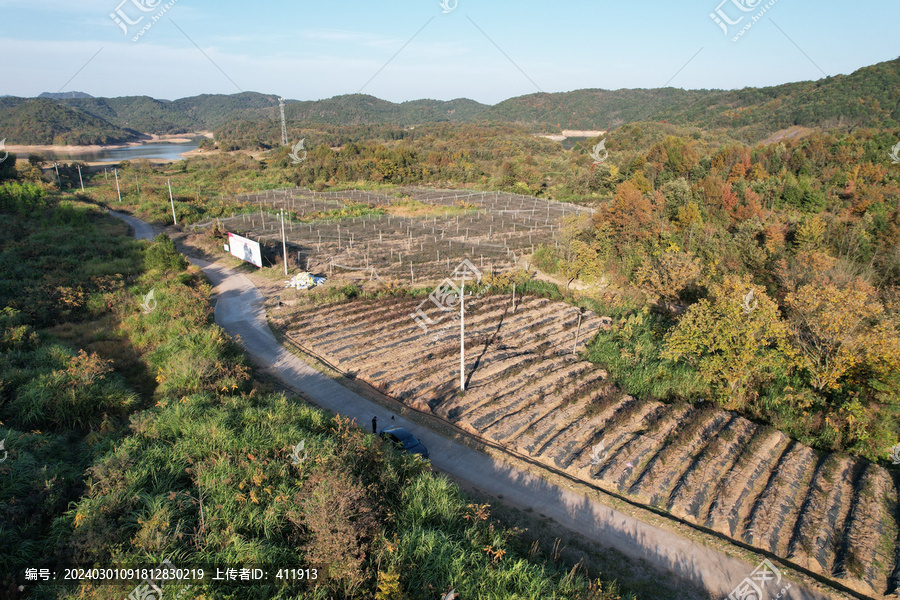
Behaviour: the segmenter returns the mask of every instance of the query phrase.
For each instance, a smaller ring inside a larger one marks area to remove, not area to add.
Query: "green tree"
[[[565,253],[566,260],[572,260],[573,244],[576,240],[587,241],[591,240],[591,235],[592,219],[590,215],[584,214],[580,215],[577,214],[564,216],[562,224],[559,231],[558,238]]]
[[[689,201],[686,205],[680,206],[677,210],[676,220],[679,228],[683,230],[689,230],[695,227],[700,228],[703,224],[703,220],[701,212],[699,208],[695,202]]]
[[[745,280],[731,275],[721,284],[712,286],[710,297],[693,305],[666,336],[663,357],[672,360],[685,360],[697,367],[701,375],[721,404],[728,408],[738,408],[746,404],[754,387],[793,367],[794,354],[788,340],[788,327],[781,317],[776,303],[766,295],[764,289]]]
[[[0,181],[16,179],[17,177],[16,162],[16,154],[9,153],[0,164]]]
[[[571,258],[565,263],[564,272],[568,280],[567,287],[576,279],[588,282],[598,277],[602,274],[602,266],[600,263],[597,250],[594,246],[581,240],[574,240],[571,245]]]
[[[827,228],[826,223],[818,216],[814,215],[805,219],[797,228],[795,236],[795,240],[798,251],[814,251],[824,247],[824,239]]]

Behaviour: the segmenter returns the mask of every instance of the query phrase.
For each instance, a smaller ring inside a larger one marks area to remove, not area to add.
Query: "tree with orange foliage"
[[[738,222],[747,220],[756,217],[762,219],[764,212],[761,204],[759,195],[755,193],[752,189],[748,188],[744,192],[744,198],[742,203],[731,211],[731,215],[733,220]]]
[[[624,237],[631,240],[639,240],[644,239],[648,236],[647,227],[652,219],[652,206],[650,202],[633,182],[629,180],[617,186],[614,198],[602,211],[599,215],[600,219],[612,225],[613,229]]]
[[[766,249],[770,256],[778,254],[784,250],[788,226],[780,222],[774,222],[765,227],[763,233],[765,242],[764,243]]]
[[[743,163],[738,163],[734,165],[728,178],[729,183],[744,179],[746,176],[747,170]]]
[[[635,277],[637,285],[665,302],[665,307],[678,301],[680,296],[686,289],[696,285],[700,278],[702,269],[700,260],[690,252],[685,252],[673,247],[660,255],[644,262],[637,270]]]
[[[737,206],[739,199],[738,195],[732,190],[732,183],[723,181],[719,176],[708,175],[701,180],[698,185],[698,191],[708,207],[716,211],[728,213],[729,219],[731,216],[730,212]]]

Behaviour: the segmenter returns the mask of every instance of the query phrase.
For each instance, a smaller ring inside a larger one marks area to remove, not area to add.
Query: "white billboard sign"
[[[233,256],[262,268],[262,264],[261,251],[259,243],[237,235],[229,233],[229,245],[230,251]]]

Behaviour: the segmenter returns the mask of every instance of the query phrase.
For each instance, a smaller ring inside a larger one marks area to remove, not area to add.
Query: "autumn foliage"
[[[647,126],[633,124],[622,128],[620,144],[610,135],[611,163],[605,173],[615,175],[597,199],[593,235],[579,239],[597,249],[598,272],[623,287],[642,290],[649,307],[663,317],[647,321],[653,352],[637,333],[619,340],[624,355],[633,350],[659,366],[646,369],[647,381],[636,381],[633,373],[617,376],[640,389],[662,390],[666,397],[697,401],[698,394],[680,394],[662,383],[677,364],[690,366],[707,388],[699,396],[773,424],[805,442],[829,450],[844,450],[882,461],[900,438],[900,324],[898,304],[900,271],[900,170],[887,157],[900,132],[813,133],[807,137],[752,147],[734,143],[712,144],[701,137],[676,141],[670,136],[643,146],[633,146],[634,132]],[[600,355],[617,362],[609,348]]]

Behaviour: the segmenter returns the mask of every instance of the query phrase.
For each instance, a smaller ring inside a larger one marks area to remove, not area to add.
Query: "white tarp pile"
[[[318,285],[324,284],[326,282],[326,278],[322,277],[316,277],[307,272],[302,272],[297,275],[287,282],[286,288],[294,288],[302,290],[309,289]]]

